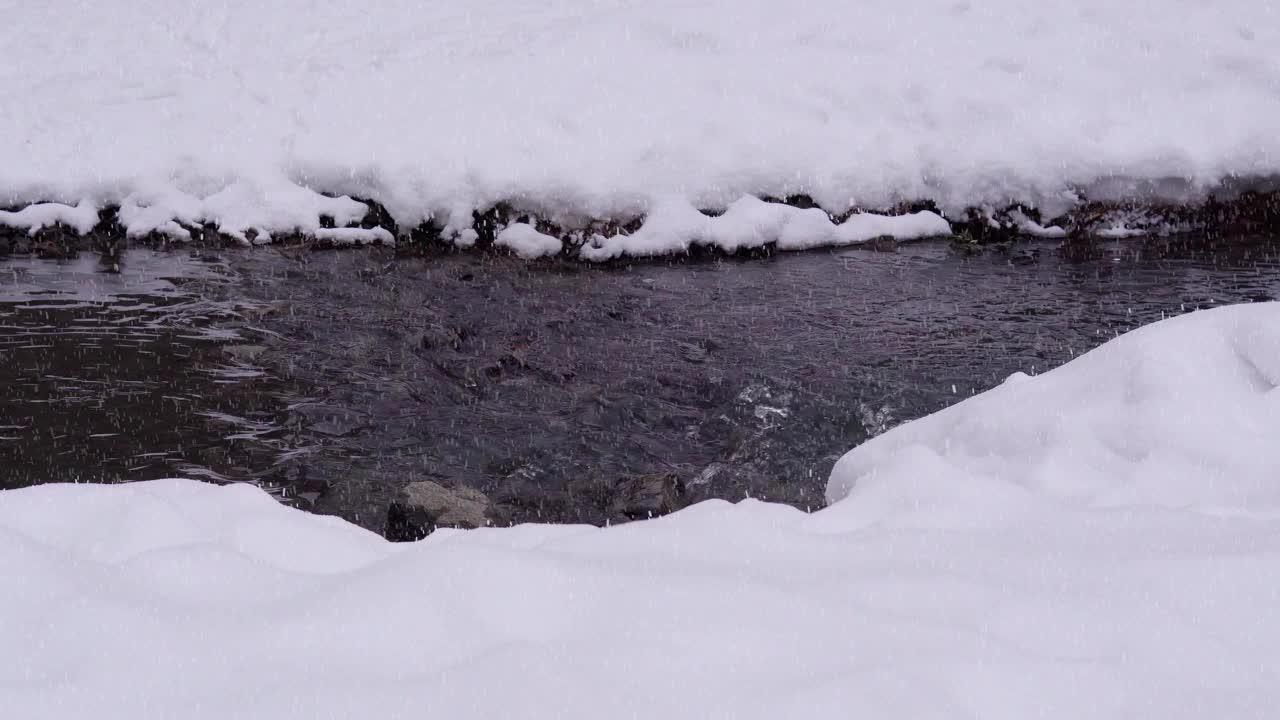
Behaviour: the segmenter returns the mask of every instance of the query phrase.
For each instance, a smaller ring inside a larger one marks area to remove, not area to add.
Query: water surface
[[[518,520],[603,522],[611,486],[627,474],[675,473],[695,498],[756,496],[806,507],[820,506],[826,475],[838,455],[872,435],[995,385],[1014,371],[1044,372],[1127,330],[1169,315],[1226,303],[1268,300],[1280,295],[1280,245],[1267,239],[1241,239],[1207,248],[1130,241],[1065,249],[1054,243],[1021,244],[1013,253],[960,254],[944,243],[903,244],[896,252],[847,251],[792,254],[766,259],[642,263],[608,268],[474,255],[398,259],[382,249],[294,256],[268,249],[223,252],[218,258],[130,249],[117,269],[90,255],[71,262],[0,260],[0,366],[6,390],[0,401],[0,487],[58,480],[131,480],[182,474],[262,483],[293,502],[379,529],[394,491],[415,478],[478,487]]]

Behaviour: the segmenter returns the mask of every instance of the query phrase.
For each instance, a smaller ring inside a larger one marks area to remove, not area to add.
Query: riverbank
[[[742,0],[728,13],[713,0],[632,3],[570,0],[538,6],[504,0],[456,11],[444,5],[393,0],[389,2],[178,3],[126,0],[101,8],[55,0],[9,14],[1,79],[11,111],[0,115],[0,206],[15,211],[45,201],[81,208],[63,219],[69,228],[110,206],[128,235],[182,237],[209,227],[239,241],[292,235],[370,240],[379,233],[328,232],[358,224],[375,205],[404,233],[428,225],[447,243],[465,245],[486,233],[488,211],[504,207],[553,228],[610,238],[635,221],[662,216],[664,237],[624,251],[719,240],[724,227],[696,217],[697,211],[728,212],[742,199],[804,199],[824,213],[799,219],[807,238],[861,236],[861,228],[828,231],[822,221],[928,203],[953,224],[976,211],[1034,210],[1042,226],[1091,203],[1194,208],[1213,195],[1228,203],[1242,190],[1275,191],[1280,159],[1273,118],[1280,117],[1280,73],[1272,49],[1280,45],[1275,9],[1252,0],[1182,3],[1166,11],[1104,0],[1047,2],[916,0],[910,2],[815,0],[786,13],[769,0]],[[763,244],[785,243],[789,212],[777,209],[747,217]]]
[[[649,257],[692,255],[753,256],[830,247],[859,246],[887,249],[900,242],[945,237],[961,248],[1003,247],[1031,239],[1060,239],[1078,246],[1100,240],[1180,236],[1215,241],[1223,238],[1280,233],[1280,192],[1267,189],[1279,181],[1260,181],[1252,185],[1222,188],[1224,194],[1185,204],[1081,200],[1062,215],[1046,220],[1038,208],[1017,203],[1003,207],[970,207],[950,218],[932,202],[902,204],[885,212],[848,212],[834,216],[818,207],[809,196],[794,196],[781,200],[744,197],[726,208],[700,210],[680,201],[669,200],[642,217],[579,219],[575,225],[563,225],[505,203],[474,212],[462,235],[456,227],[429,220],[415,227],[403,227],[379,204],[345,197],[324,199],[345,207],[344,215],[322,215],[318,227],[293,227],[273,234],[267,231],[227,232],[217,223],[197,218],[162,229],[129,227],[119,205],[100,208],[88,201],[75,206],[44,202],[0,214],[0,254],[33,254],[44,257],[66,257],[88,248],[111,254],[124,244],[218,247],[281,244],[300,251],[367,246],[400,246],[412,254],[475,250],[511,255],[526,260],[554,258],[600,263]]]

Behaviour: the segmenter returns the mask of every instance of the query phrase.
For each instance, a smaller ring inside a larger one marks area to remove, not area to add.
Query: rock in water
[[[687,504],[684,485],[674,473],[659,473],[625,477],[621,478],[613,490],[613,495],[608,510],[611,517],[615,520],[635,520],[665,515],[680,509]]]
[[[415,481],[404,487],[389,507],[385,535],[390,541],[415,541],[425,537],[439,527],[463,528],[468,529],[481,527],[491,524],[494,519],[494,513],[489,497],[477,490],[466,487],[449,488],[432,481]]]
[[[253,362],[268,349],[264,345],[250,344],[239,344],[237,345],[228,345],[223,347],[223,351],[238,361],[245,362]]]

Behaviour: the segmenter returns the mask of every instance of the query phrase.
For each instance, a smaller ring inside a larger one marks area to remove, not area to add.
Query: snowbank
[[[694,245],[712,247],[730,252],[773,245],[782,250],[795,250],[826,246],[854,245],[881,236],[907,240],[946,235],[951,232],[949,223],[936,213],[925,211],[899,216],[888,216],[869,213],[856,213],[839,225],[833,223],[826,212],[816,208],[800,209],[780,203],[768,203],[753,197],[744,197],[728,207],[724,214],[712,218],[681,199],[669,199],[655,204],[642,226],[634,233],[605,237],[598,234],[580,248],[579,255],[586,260],[602,261],[624,256],[646,256],[686,252]]]
[[[991,391],[869,441],[844,456],[834,468],[828,488],[829,502],[885,492],[896,496],[899,479],[952,487],[997,487],[1012,495],[1051,496],[1072,503],[1096,507],[1223,508],[1232,512],[1280,512],[1280,360],[1280,305],[1269,303],[1190,314],[1136,330],[1034,380],[1019,374]]]
[[[317,194],[375,199],[405,228],[430,220],[466,243],[472,212],[506,201],[565,227],[592,217],[628,221],[673,196],[696,208],[723,209],[740,198],[807,194],[833,215],[932,198],[945,209],[1024,202],[1053,214],[1086,193],[1095,199],[1134,196],[1190,197],[1222,178],[1280,172],[1280,59],[1280,22],[1275,4],[1251,0],[1145,3],[1079,0],[957,2],[953,0],[817,0],[782,6],[773,0],[697,1],[558,0],[532,4],[507,0],[466,4],[389,0],[378,2],[131,0],[99,4],[52,0],[7,8],[0,79],[5,99],[0,119],[0,206],[43,201],[119,206],[129,233],[183,235],[183,227],[210,221],[234,236],[316,231],[325,214],[348,226],[359,202]]]
[[[29,206],[17,211],[0,211],[0,226],[12,227],[34,234],[44,228],[61,224],[83,235],[92,230],[99,222],[98,208],[91,203],[83,201],[74,207],[59,203],[42,203]]]
[[[524,223],[514,223],[498,233],[495,238],[495,245],[508,248],[518,256],[527,259],[556,255],[561,252],[563,245],[562,241],[558,238],[541,233],[532,226]]]
[[[846,456],[832,476],[833,506],[814,514],[752,501],[703,503],[666,518],[605,529],[546,526],[438,532],[422,542],[397,546],[340,521],[283,508],[258,490],[173,480],[112,487],[61,485],[0,493],[0,662],[0,707],[19,718],[244,718],[605,717],[1116,719],[1269,718],[1280,703],[1274,658],[1280,642],[1280,485],[1276,484],[1280,362],[1280,304],[1200,312],[1130,334],[1052,373],[1019,379],[949,410],[892,431]]]

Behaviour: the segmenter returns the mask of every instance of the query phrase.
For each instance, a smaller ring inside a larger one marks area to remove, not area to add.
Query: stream
[[[1168,316],[1221,304],[1271,300],[1280,295],[1280,238],[1238,238],[1212,245],[1192,239],[1065,245],[1049,241],[1019,243],[1012,252],[961,253],[943,241],[905,244],[888,253],[862,249],[785,254],[762,259],[684,259],[601,266],[470,253],[403,258],[384,248],[302,254],[276,249],[127,249],[114,259],[86,253],[68,260],[0,257],[0,489],[49,482],[118,482],[177,476],[258,484],[287,503],[382,530],[389,502],[406,483],[423,479],[481,490],[514,521],[607,523],[609,490],[625,477],[667,472],[678,478],[690,499],[755,497],[813,509],[821,506],[827,473],[841,453],[880,432],[988,389],[1016,371],[1044,372],[1128,330]]]

